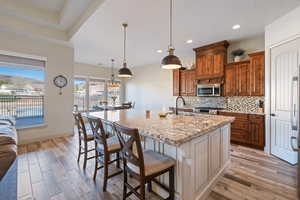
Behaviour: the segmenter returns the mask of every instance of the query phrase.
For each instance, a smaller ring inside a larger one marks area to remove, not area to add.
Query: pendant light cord
[[[172,33],[173,31],[173,24],[172,26],[173,20],[172,22],[173,15],[173,11],[172,13],[173,7],[173,0],[170,0],[170,42],[169,49],[172,48],[173,48],[173,43],[172,45],[173,37]]]
[[[123,57],[123,59],[124,57],[123,62],[126,63],[126,30],[127,24],[123,24],[124,30],[124,46]]]

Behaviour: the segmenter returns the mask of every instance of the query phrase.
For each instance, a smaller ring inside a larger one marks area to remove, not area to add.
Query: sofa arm
[[[7,171],[15,160],[17,156],[17,146],[13,144],[10,144],[6,145],[0,145],[0,161],[1,165],[0,166],[0,181],[6,173]]]

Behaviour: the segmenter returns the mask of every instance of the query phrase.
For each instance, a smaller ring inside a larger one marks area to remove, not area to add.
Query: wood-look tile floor
[[[82,160],[78,165],[77,160],[77,150],[78,148],[77,137],[73,136],[53,139],[42,142],[19,146],[18,187],[18,199],[25,200],[29,199],[44,200],[69,200],[82,199],[91,200],[95,199],[102,200],[117,200],[122,199],[122,175],[117,176],[109,180],[108,187],[108,192],[102,192],[102,170],[99,171],[96,183],[92,180],[94,164],[94,160],[89,160],[86,171],[82,170]],[[232,162],[231,165],[212,190],[207,200],[226,200],[230,199],[237,200],[253,200],[251,199],[273,200],[288,199],[293,200],[297,199],[296,180],[297,170],[297,166],[292,166],[274,157],[267,155],[263,152],[239,146],[232,146],[231,155]],[[159,199],[155,196],[148,194],[148,199],[154,200]],[[133,195],[130,199],[136,199]]]

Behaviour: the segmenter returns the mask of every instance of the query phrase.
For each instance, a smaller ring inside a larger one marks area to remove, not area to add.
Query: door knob
[[[277,115],[273,113],[269,114],[274,117]]]

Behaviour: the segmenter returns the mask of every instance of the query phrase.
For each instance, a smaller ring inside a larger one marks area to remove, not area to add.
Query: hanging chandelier
[[[120,87],[120,83],[116,81],[115,82],[114,68],[113,70],[114,66],[114,59],[111,59],[112,64],[111,65],[111,78],[108,83],[107,86],[109,88],[115,88]]]
[[[119,71],[118,77],[123,78],[128,78],[132,77],[132,73],[128,67],[127,68],[126,53],[126,29],[128,25],[129,24],[127,24],[125,23],[121,25],[124,27],[124,49],[123,53],[124,51],[123,60],[123,66]]]
[[[163,59],[161,63],[161,67],[164,69],[178,69],[182,67],[182,65],[180,59],[176,56],[174,54],[175,49],[173,46],[173,37],[172,32],[173,26],[172,22],[173,14],[173,0],[170,0],[170,31],[169,29],[170,37],[170,41],[168,49],[169,55],[163,58]]]

